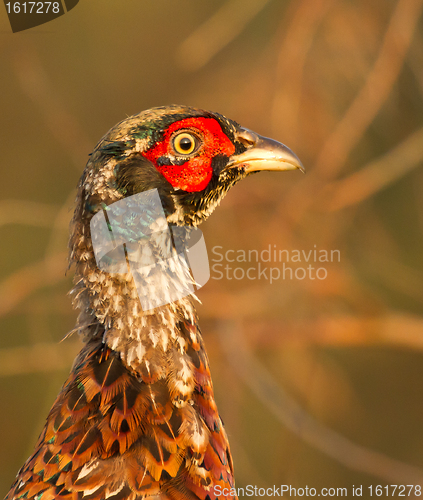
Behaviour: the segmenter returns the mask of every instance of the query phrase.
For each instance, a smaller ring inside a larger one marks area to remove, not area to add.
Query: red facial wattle
[[[163,140],[147,151],[143,153],[146,158],[153,162],[157,169],[173,187],[189,192],[201,191],[206,188],[212,177],[213,172],[212,165],[213,158],[218,155],[231,156],[235,151],[235,146],[223,131],[219,123],[213,118],[195,117],[181,120],[172,124],[165,130]],[[190,131],[200,139],[200,147],[181,165],[159,165],[157,161],[160,157],[166,157],[175,156],[171,142],[174,135],[179,130]]]

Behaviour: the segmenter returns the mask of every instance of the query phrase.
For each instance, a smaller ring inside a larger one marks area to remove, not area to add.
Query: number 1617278
[[[42,2],[10,2],[6,3],[7,12],[17,14],[21,13],[26,14],[46,14],[50,12],[56,13],[60,13],[60,6],[59,2],[51,2],[46,1]]]
[[[378,485],[376,486],[368,486],[370,496],[384,496],[411,497],[420,497],[422,494],[422,490],[421,485],[386,485],[384,486]]]

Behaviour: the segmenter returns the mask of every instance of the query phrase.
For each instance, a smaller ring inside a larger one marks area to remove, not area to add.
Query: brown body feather
[[[118,355],[98,339],[88,343],[80,354],[70,375],[52,408],[33,455],[22,468],[7,499],[90,499],[134,500],[152,496],[163,499],[179,499],[216,498],[210,485],[233,486],[233,469],[227,438],[215,404],[207,359],[202,345],[190,343],[186,355],[194,377],[193,388],[186,403],[172,404],[172,370],[168,371],[167,376],[148,384],[136,373],[124,366]],[[196,325],[181,325],[179,334],[189,342],[189,330]]]

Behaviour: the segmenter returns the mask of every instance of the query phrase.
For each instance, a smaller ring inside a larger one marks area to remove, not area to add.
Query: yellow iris
[[[175,150],[178,154],[187,155],[193,152],[196,146],[196,137],[186,132],[183,132],[175,137],[173,141],[173,146]]]

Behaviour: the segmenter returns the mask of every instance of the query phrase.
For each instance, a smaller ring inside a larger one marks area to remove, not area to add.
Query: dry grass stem
[[[287,394],[266,369],[249,351],[246,345],[245,339],[233,325],[221,324],[218,331],[221,341],[221,348],[237,375],[245,382],[255,395],[281,423],[307,443],[321,452],[347,467],[363,473],[372,475],[391,484],[421,484],[423,480],[423,470],[390,458],[383,454],[358,445],[336,432],[322,424],[302,409],[298,403]]]
[[[326,206],[328,210],[332,211],[341,209],[361,202],[370,197],[405,175],[415,168],[421,166],[423,161],[423,127],[408,137],[401,143],[378,159],[372,161],[361,169],[355,172],[346,178],[332,183],[328,185],[322,197],[322,202],[320,206]]]
[[[6,200],[0,200],[0,226],[11,224],[19,224],[28,225],[36,227],[50,227],[56,216],[58,207],[54,205],[45,203],[26,200]]]
[[[316,161],[315,169],[326,178],[331,178],[335,177],[345,162],[354,146],[356,145],[387,99],[392,88],[400,73],[414,33],[419,22],[423,4],[422,0],[399,0],[393,12],[380,49],[378,56],[372,69],[369,73],[362,88],[337,125],[335,129],[326,141]]]
[[[6,377],[18,375],[37,373],[43,373],[66,369],[69,369],[77,353],[81,347],[81,342],[77,340],[61,343],[40,343],[30,346],[25,346],[0,349],[0,377]]]
[[[6,314],[12,310],[26,298],[35,291],[41,288],[55,284],[64,279],[67,261],[67,252],[62,252],[48,258],[21,268],[0,283],[0,317]]]
[[[207,64],[216,54],[222,50],[244,30],[248,24],[271,0],[229,0],[219,9],[204,23],[199,27],[177,48],[176,55],[176,59],[177,63],[186,69],[193,71],[199,70]]]

